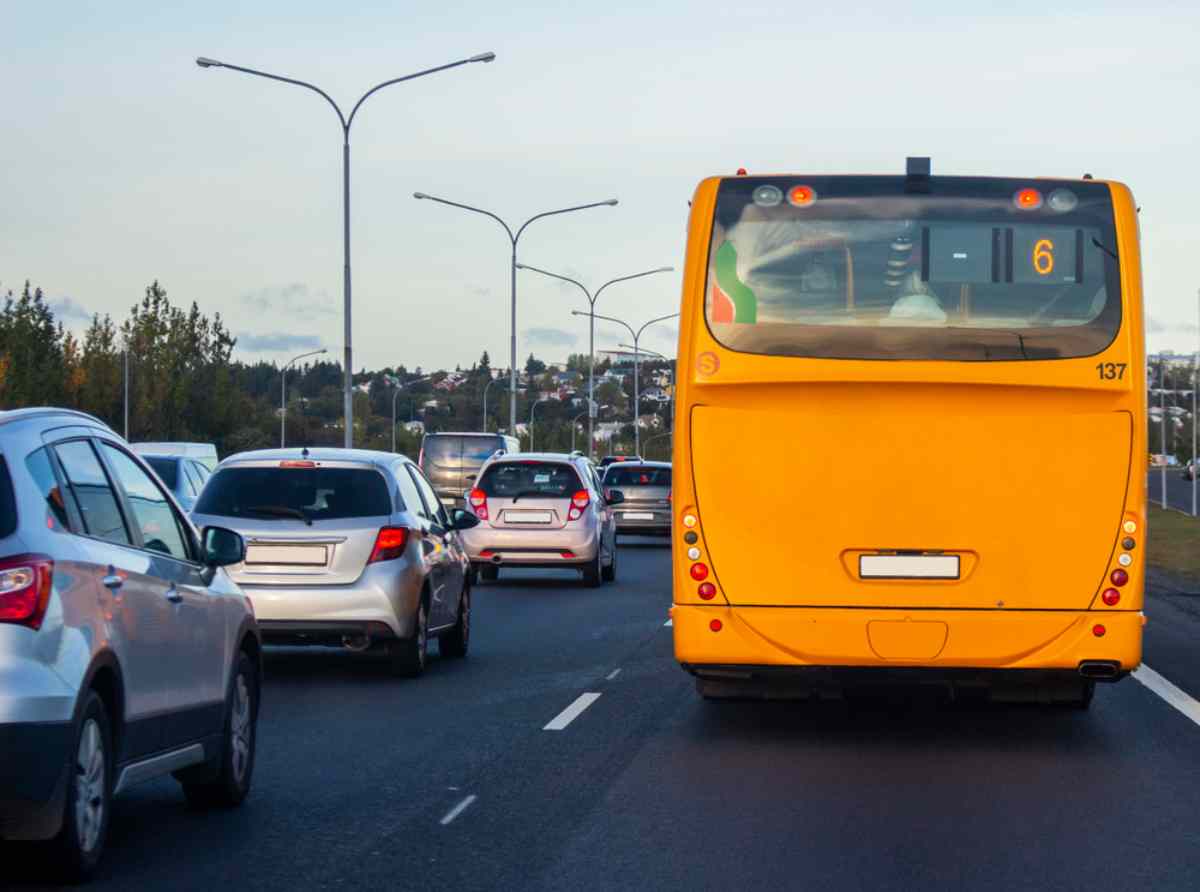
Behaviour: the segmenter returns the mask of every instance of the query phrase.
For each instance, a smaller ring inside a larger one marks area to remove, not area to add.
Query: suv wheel
[[[249,792],[256,753],[256,728],[259,692],[256,668],[253,661],[245,651],[240,651],[232,675],[226,702],[221,749],[215,771],[209,766],[207,778],[194,780],[185,770],[179,776],[186,799],[193,807],[219,807],[230,808],[239,806]]]
[[[389,656],[392,674],[403,677],[418,677],[426,667],[428,643],[427,608],[423,596],[417,608],[414,624],[414,633],[411,638],[394,641],[389,645]]]
[[[80,881],[89,877],[98,865],[105,844],[111,810],[112,778],[112,735],[107,713],[99,694],[88,692],[69,765],[69,777],[63,825],[53,844],[53,865],[69,880]]]
[[[443,633],[439,636],[439,652],[443,657],[458,658],[466,656],[469,646],[470,627],[471,593],[470,584],[465,584],[461,594],[456,624],[450,631]]]

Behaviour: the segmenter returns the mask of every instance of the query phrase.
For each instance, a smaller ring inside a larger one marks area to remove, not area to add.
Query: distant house
[[[623,426],[621,422],[601,422],[595,426],[594,434],[596,439],[603,442],[607,442],[617,436],[619,436],[620,431]]]
[[[653,387],[645,390],[641,395],[640,400],[661,403],[666,403],[671,400],[671,396],[667,391],[660,387]]]
[[[439,406],[439,400],[434,399],[426,401],[421,406],[426,409],[437,409]]]
[[[406,431],[413,434],[424,434],[425,430],[424,421],[414,420],[404,423],[403,427]]]
[[[638,422],[639,428],[657,430],[663,426],[663,420],[658,414],[647,414],[639,416]]]

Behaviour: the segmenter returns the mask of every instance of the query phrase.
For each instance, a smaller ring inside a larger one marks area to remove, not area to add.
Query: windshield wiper
[[[947,326],[945,330],[952,330],[976,333],[985,332],[1011,335],[1017,339],[1021,355],[1023,359],[1030,359],[1025,350],[1024,337],[1021,333],[1012,330],[976,327],[968,326]]]
[[[535,490],[524,490],[519,492],[512,497],[512,503],[514,504],[521,498],[527,496],[532,496],[543,495],[542,491],[534,489]]]
[[[312,526],[312,519],[303,511],[292,507],[273,505],[266,505],[262,506],[251,506],[244,509],[247,514],[252,514],[263,517],[289,518],[303,520],[307,525]]]
[[[1118,258],[1117,254],[1099,241],[1094,235],[1091,240],[1094,245],[1116,261]]]

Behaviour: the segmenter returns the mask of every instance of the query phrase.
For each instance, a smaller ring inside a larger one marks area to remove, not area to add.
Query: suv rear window
[[[4,457],[0,455],[0,538],[8,537],[16,531],[18,521],[14,494],[10,477]]]
[[[142,456],[146,462],[168,488],[175,491],[178,481],[178,463],[176,459],[169,458]]]
[[[565,463],[533,461],[501,462],[493,464],[485,471],[478,485],[487,496],[500,498],[535,497],[568,498],[583,486],[577,473],[573,467]]]
[[[372,469],[335,468],[227,467],[219,470],[209,480],[193,510],[197,514],[263,519],[298,519],[308,521],[387,516],[393,513],[389,491],[382,474]]]
[[[640,486],[669,487],[671,483],[671,468],[651,467],[621,464],[611,466],[604,478],[605,486],[626,488]]]

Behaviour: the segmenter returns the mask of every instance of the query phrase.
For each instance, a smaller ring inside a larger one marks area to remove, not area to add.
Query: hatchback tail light
[[[371,554],[367,564],[397,559],[402,556],[408,541],[409,529],[402,527],[383,527],[379,531]]]
[[[0,560],[0,622],[20,624],[36,630],[41,626],[47,608],[52,587],[53,562],[47,555],[33,554],[23,554]]]
[[[568,513],[568,521],[573,521],[582,517],[584,511],[590,503],[590,493],[586,490],[578,490],[573,494],[570,507]]]
[[[469,503],[476,516],[481,520],[488,520],[489,516],[486,493],[481,488],[473,488],[469,495]]]

